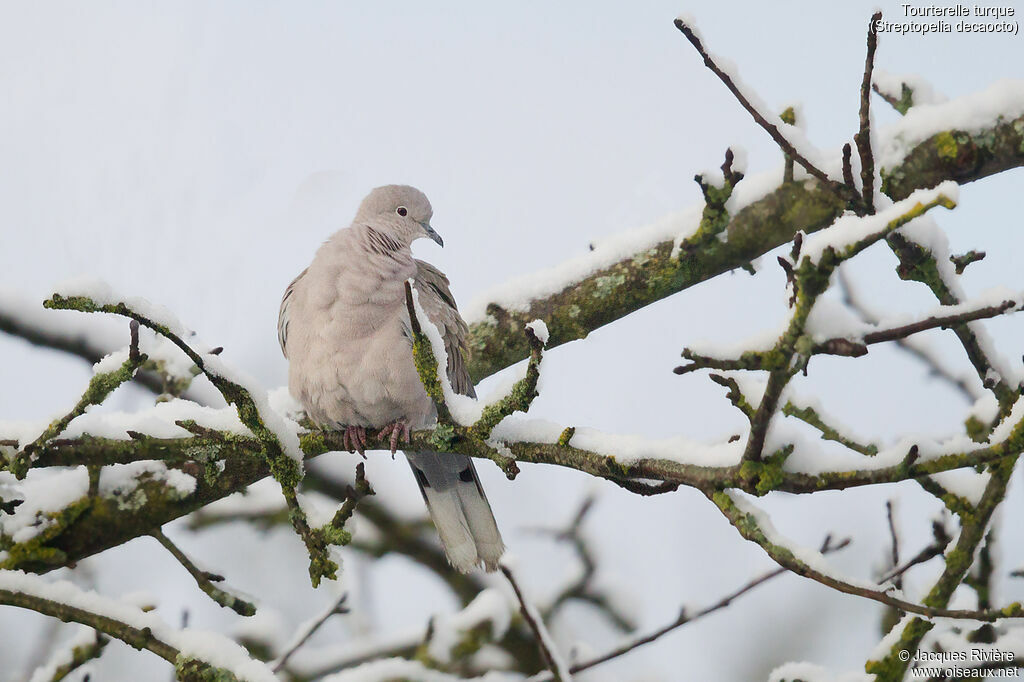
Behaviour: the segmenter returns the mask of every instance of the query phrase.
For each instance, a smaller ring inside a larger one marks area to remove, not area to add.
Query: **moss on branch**
[[[709,496],[730,522],[744,538],[759,545],[773,560],[786,569],[844,593],[871,599],[909,613],[919,614],[927,618],[943,617],[976,620],[990,622],[1004,618],[1024,618],[1024,609],[1016,601],[1003,609],[973,610],[946,609],[945,602],[935,604],[927,598],[920,605],[891,595],[887,589],[881,587],[877,589],[844,581],[808,563],[783,544],[769,536],[762,527],[758,517],[738,506],[729,493],[718,491]],[[968,567],[973,559],[968,559]]]
[[[744,266],[753,259],[793,239],[798,232],[811,233],[830,225],[846,207],[846,201],[815,179],[785,183],[733,215],[728,222],[726,242],[714,240],[691,252],[682,249],[675,256],[672,241],[662,242],[593,273],[551,295],[530,301],[524,310],[507,310],[494,303],[487,307],[488,318],[471,323],[467,365],[475,382],[529,356],[530,348],[522,328],[533,319],[543,319],[550,331],[548,349],[587,336],[590,332],[643,307],[727,271]],[[952,130],[929,138],[912,149],[899,166],[882,169],[883,191],[896,201],[908,197],[915,189],[928,188],[950,179],[965,184],[1024,164],[1024,116],[1010,121],[1000,119],[972,135]],[[956,155],[939,158],[940,139],[956,140]]]
[[[1010,120],[1000,117],[990,126],[973,134],[965,131],[953,129],[940,132],[923,141],[906,155],[898,167],[881,169],[882,191],[895,200],[903,199],[919,188],[935,186],[945,180],[955,180],[961,184],[1017,167],[1024,163],[1024,115]]]
[[[310,557],[309,574],[315,588],[323,577],[335,579],[338,565],[330,556],[329,547],[334,544],[346,544],[351,536],[329,525],[322,528],[312,528],[298,500],[297,488],[303,475],[301,463],[290,456],[274,431],[267,426],[256,402],[247,389],[218,372],[209,368],[203,354],[199,353],[168,327],[150,318],[123,302],[100,304],[85,296],[65,296],[55,294],[43,304],[47,308],[119,314],[133,320],[133,343],[129,361],[140,364],[146,359],[137,352],[137,325],[141,324],[174,343],[215,386],[227,403],[234,406],[242,423],[254,434],[261,446],[258,453],[266,463],[270,473],[280,485],[282,494],[287,504],[293,528],[302,540]],[[23,464],[16,459],[15,465]]]
[[[1017,424],[1006,441],[928,460],[908,460],[886,467],[812,474],[786,471],[769,457],[763,475],[752,476],[750,466],[744,471],[740,465],[715,467],[686,464],[671,458],[621,458],[560,443],[513,442],[506,445],[514,463],[546,464],[570,468],[613,481],[652,480],[691,487],[704,491],[734,488],[758,495],[773,490],[794,493],[809,493],[896,482],[951,470],[1013,461],[1024,449],[1024,422]],[[216,457],[225,467],[216,478],[197,477],[195,492],[188,496],[158,480],[141,480],[133,497],[144,501],[140,505],[125,505],[119,498],[93,497],[51,536],[38,541],[30,553],[20,554],[18,560],[9,560],[5,567],[44,572],[65,565],[135,538],[268,476],[270,470],[253,443],[241,439],[222,443]],[[126,458],[133,446],[148,454],[173,453],[173,466],[199,474],[202,468],[179,460],[188,439],[170,439],[170,445],[162,446],[156,438],[112,442],[105,439],[92,438],[82,442],[54,443],[46,446],[67,452],[50,454],[44,449],[40,461],[68,462],[74,451],[94,463],[102,463],[102,453],[114,452],[119,460]],[[300,440],[307,457],[343,449],[343,432],[326,431],[306,433]],[[468,434],[469,427],[459,427],[458,437],[451,438],[449,451],[485,459],[495,459],[494,449]],[[433,429],[412,432],[411,449],[432,449],[438,447]],[[368,433],[368,449],[388,450],[389,445]],[[212,444],[209,438],[196,437],[196,447],[202,450]]]
[[[239,682],[237,677],[228,670],[215,667],[205,662],[183,655],[177,648],[155,636],[149,627],[140,629],[120,620],[88,611],[59,601],[20,592],[0,588],[0,604],[24,608],[67,622],[76,622],[93,628],[99,632],[121,641],[139,650],[148,650],[174,665],[178,680],[192,682]]]

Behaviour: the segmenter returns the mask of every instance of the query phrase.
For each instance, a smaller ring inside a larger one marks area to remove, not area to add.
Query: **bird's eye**
[[[407,216],[408,212],[407,208],[403,206],[399,206],[396,210],[397,214],[403,217]]]

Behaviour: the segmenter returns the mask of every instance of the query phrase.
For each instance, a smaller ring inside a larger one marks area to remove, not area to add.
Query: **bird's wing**
[[[287,343],[289,320],[289,308],[296,286],[308,272],[308,268],[306,268],[289,284],[283,296],[280,306],[278,324],[278,337],[280,346],[285,357],[288,358],[287,347]]]
[[[446,276],[436,268],[428,263],[416,259],[417,271],[414,279],[420,305],[430,320],[438,329],[444,342],[447,355],[447,374],[454,390],[460,394],[475,397],[475,391],[465,363],[464,355],[466,350],[468,328],[458,311]]]

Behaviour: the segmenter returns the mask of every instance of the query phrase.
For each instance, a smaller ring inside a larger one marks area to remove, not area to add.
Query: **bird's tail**
[[[413,470],[434,524],[437,529],[449,562],[459,571],[465,573],[482,564],[487,571],[494,571],[505,548],[492,511],[480,483],[471,458],[465,455],[422,451],[405,453]]]

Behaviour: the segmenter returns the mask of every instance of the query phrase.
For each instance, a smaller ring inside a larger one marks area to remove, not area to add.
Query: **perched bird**
[[[432,208],[424,193],[410,186],[391,185],[376,188],[362,201],[352,225],[337,232],[320,247],[310,265],[289,284],[281,302],[278,327],[280,346],[289,363],[289,389],[313,422],[325,428],[344,429],[345,448],[363,453],[367,428],[381,428],[380,438],[388,437],[393,454],[402,438],[408,443],[410,430],[428,427],[436,420],[435,407],[422,386],[413,362],[411,326],[405,296],[405,283],[412,277],[420,305],[441,334],[447,353],[447,373],[455,392],[476,395],[462,356],[466,346],[467,325],[458,313],[446,276],[428,263],[412,258],[411,242],[427,236],[443,247],[443,241],[431,226]],[[459,454],[418,451],[405,453],[452,566],[464,573],[482,564],[487,571],[494,571],[505,548],[471,458]]]

